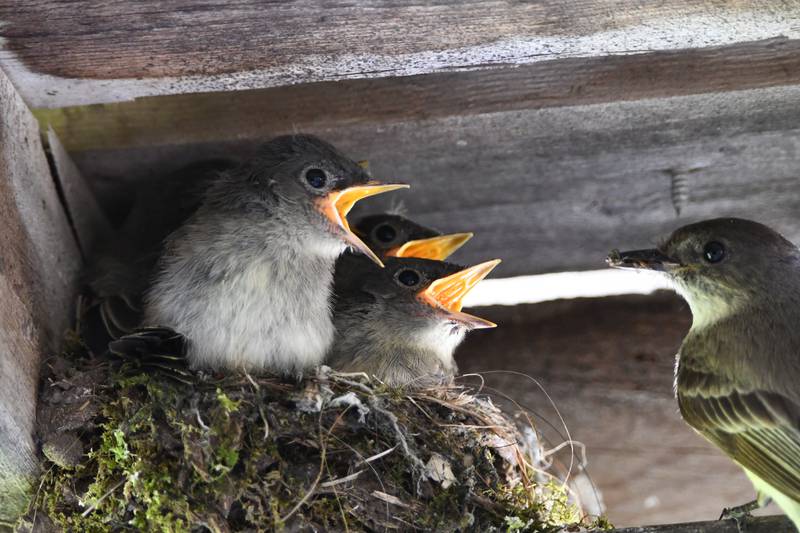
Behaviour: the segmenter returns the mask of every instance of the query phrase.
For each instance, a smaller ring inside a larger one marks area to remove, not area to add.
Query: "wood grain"
[[[750,533],[793,533],[797,530],[785,516],[770,516],[749,519],[741,531],[733,520],[662,525],[626,528],[613,530],[613,533],[739,533],[744,530]]]
[[[453,72],[395,78],[315,83],[259,90],[144,98],[124,103],[36,110],[43,128],[53,127],[69,151],[95,150],[261,138],[277,131],[298,131],[346,125],[425,120],[439,118],[677,96],[798,84],[800,80],[800,40],[779,39],[711,48],[592,58],[573,58],[515,67],[467,72]]]
[[[4,74],[0,71],[0,248],[0,296],[3,308],[0,318],[0,468],[0,522],[13,519],[14,515],[25,503],[31,479],[37,468],[34,442],[32,438],[38,382],[40,358],[58,347],[74,306],[75,283],[80,265],[80,256],[53,182],[39,135],[37,123]]]
[[[165,3],[151,0],[131,4],[123,0],[66,2],[38,0],[9,2],[0,6],[1,34],[5,42],[0,61],[29,103],[37,107],[128,100],[141,96],[258,88],[331,80],[389,77],[528,64],[572,57],[594,57],[720,46],[784,36],[798,38],[798,0],[769,4],[755,0],[731,2],[672,0],[653,2],[645,0],[515,2],[508,0],[443,0],[428,2],[303,0],[290,3],[241,0],[233,3],[210,0]]]
[[[48,128],[46,137],[48,150],[52,158],[54,171],[62,192],[67,215],[76,235],[77,240],[84,258],[89,256],[95,243],[109,237],[113,230],[89,186],[63,146],[53,128]]]
[[[672,390],[674,355],[692,320],[686,303],[669,291],[647,296],[628,296],[550,302],[510,307],[483,307],[468,311],[498,323],[498,329],[471,332],[455,356],[462,373],[481,372],[485,391],[498,391],[534,412],[534,422],[552,447],[562,442],[568,435],[558,416],[560,412],[573,439],[586,445],[588,464],[585,470],[599,490],[611,521],[618,527],[717,519],[722,509],[752,500],[755,492],[742,470],[680,420]],[[581,492],[585,505],[597,506],[591,486],[584,483]],[[568,447],[554,456],[562,471],[566,470],[570,456]],[[759,513],[778,513],[774,505]],[[583,472],[574,464],[573,476]],[[469,383],[479,383],[478,378],[466,378]],[[551,403],[544,391],[550,395],[558,410]],[[514,407],[500,399],[501,404]]]
[[[375,177],[411,183],[412,190],[361,202],[354,213],[383,209],[402,201],[407,214],[443,231],[475,231],[476,237],[453,258],[468,263],[499,257],[505,261],[495,270],[498,277],[567,270],[604,268],[604,258],[611,248],[647,246],[688,221],[714,216],[733,215],[753,218],[776,227],[796,242],[800,242],[798,159],[800,152],[800,86],[779,87],[587,105],[490,112],[462,116],[398,119],[370,122],[305,123],[303,129],[322,136],[356,159],[369,159]],[[148,133],[136,129],[134,148],[80,151],[72,154],[82,172],[101,194],[104,205],[119,213],[114,197],[129,198],[128,187],[140,180],[157,179],[194,160],[211,157],[248,156],[256,140],[231,137],[224,142],[143,146]],[[685,187],[686,197],[678,216],[672,193],[676,181]],[[266,125],[260,130],[265,137],[287,131]]]

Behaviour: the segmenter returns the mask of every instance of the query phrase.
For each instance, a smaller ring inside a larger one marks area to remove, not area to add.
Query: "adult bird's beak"
[[[437,280],[418,294],[419,298],[432,307],[445,310],[451,318],[473,329],[492,328],[497,326],[493,322],[465,313],[461,312],[464,297],[502,261],[497,259],[467,268],[449,276]]]
[[[665,271],[680,264],[676,261],[657,249],[650,249],[636,250],[621,252],[616,249],[612,251],[605,260],[610,267],[624,269],[642,269],[658,271]]]
[[[389,250],[386,255],[393,257],[410,257],[443,261],[473,237],[473,233],[456,233],[423,239],[411,240],[399,247]]]
[[[364,198],[403,188],[409,188],[407,184],[371,184],[354,186],[341,190],[333,191],[319,201],[319,209],[330,221],[334,225],[342,229],[344,233],[344,239],[351,246],[367,256],[380,266],[384,266],[382,262],[366,244],[356,235],[352,232],[347,221],[346,217],[356,202]]]

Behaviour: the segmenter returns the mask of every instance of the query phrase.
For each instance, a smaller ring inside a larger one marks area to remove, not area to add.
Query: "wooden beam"
[[[67,215],[74,230],[84,258],[90,255],[95,243],[109,237],[112,233],[112,228],[97,201],[92,191],[52,128],[47,128],[46,138],[49,152],[51,156],[55,173],[62,192]]]
[[[797,159],[800,152],[800,85],[785,86],[608,103],[443,116],[405,118],[400,114],[385,120],[348,121],[343,117],[315,125],[310,114],[297,128],[323,136],[357,159],[369,159],[376,177],[409,182],[413,191],[380,197],[358,205],[359,211],[385,209],[400,200],[409,215],[444,231],[474,231],[477,235],[454,259],[468,264],[500,256],[504,261],[495,273],[500,277],[566,270],[605,268],[603,259],[611,248],[646,246],[688,220],[732,214],[756,219],[774,226],[796,242],[800,242],[800,196],[797,192]],[[96,188],[105,187],[104,205],[113,205],[114,192],[143,179],[158,179],[188,162],[207,157],[247,156],[258,138],[292,131],[289,119],[276,119],[275,130],[264,115],[241,124],[252,124],[264,117],[262,126],[244,127],[245,135],[236,136],[235,121],[227,122],[221,112],[207,115],[207,127],[190,121],[188,108],[184,115],[195,130],[219,131],[214,140],[185,144],[170,143],[169,127],[158,127],[157,106],[143,115],[153,118],[154,127],[148,131],[144,117],[137,128],[129,130],[108,118],[110,136],[122,139],[128,133],[132,148],[85,150],[71,154],[85,176]],[[220,116],[220,130],[211,116]],[[302,103],[287,96],[282,102]],[[150,135],[156,145],[145,146]],[[91,120],[79,121],[90,129]]]
[[[75,283],[80,265],[80,256],[56,190],[41,142],[37,123],[2,71],[0,71],[0,251],[0,300],[4,308],[0,316],[0,523],[11,520],[25,504],[32,476],[37,470],[36,453],[33,437],[40,357],[57,349],[74,308]]]
[[[673,392],[674,355],[692,320],[686,303],[672,292],[660,292],[650,296],[623,296],[595,299],[563,300],[531,305],[488,307],[467,310],[497,323],[497,329],[471,332],[455,356],[462,373],[481,373],[483,378],[463,378],[467,383],[484,384],[485,392],[499,391],[533,412],[534,425],[547,441],[547,449],[555,447],[569,437],[585,446],[587,464],[584,470],[579,466],[584,448],[576,444],[571,479],[582,478],[574,487],[588,511],[599,512],[603,504],[611,522],[619,527],[716,519],[724,508],[739,505],[754,499],[754,489],[740,468],[693,431],[680,418]],[[567,445],[560,452],[550,455],[556,472],[567,473],[572,455]],[[773,505],[764,511],[770,514],[781,512]],[[509,410],[516,406],[495,396]],[[599,491],[599,501],[586,475]]]
[[[784,516],[769,516],[747,519],[741,530],[733,520],[659,525],[618,529],[613,530],[613,533],[739,533],[743,531],[750,533],[793,533],[797,531],[789,519]]]
[[[597,57],[727,45],[780,37],[799,38],[797,0],[788,0],[777,5],[751,0],[735,2],[669,0],[656,3],[643,0],[583,0],[566,5],[560,0],[529,2],[445,0],[433,3],[407,3],[385,0],[351,3],[306,0],[289,4],[244,0],[233,4],[213,1],[164,3],[153,0],[137,3],[134,9],[125,1],[62,3],[37,0],[0,6],[4,46],[0,61],[31,106],[50,107],[134,99],[140,96],[259,88],[329,80],[392,77],[527,64],[577,57]]]
[[[235,139],[256,139],[282,132],[406,121],[422,121],[440,118],[667,97],[800,84],[800,40],[778,39],[710,48],[587,58],[572,58],[520,66],[465,72],[451,72],[407,77],[315,83],[250,91],[191,94],[144,98],[124,103],[35,110],[44,128],[53,127],[69,152],[217,142]]]

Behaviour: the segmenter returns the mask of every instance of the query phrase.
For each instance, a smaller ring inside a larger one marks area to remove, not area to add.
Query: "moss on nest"
[[[530,464],[530,454],[517,427],[486,398],[459,387],[414,391],[392,390],[365,378],[324,371],[299,383],[243,374],[220,378],[200,372],[182,375],[179,382],[171,372],[144,370],[119,360],[90,357],[74,341],[67,355],[51,360],[40,400],[39,423],[43,449],[49,459],[22,529],[53,527],[76,531],[141,530],[155,531],[374,530],[457,530],[558,531],[569,525],[580,531],[581,516],[557,480],[550,480]]]

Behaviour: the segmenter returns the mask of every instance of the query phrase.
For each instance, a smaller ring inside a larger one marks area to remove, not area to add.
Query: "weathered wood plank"
[[[770,516],[748,519],[741,531],[733,520],[722,521],[700,522],[626,528],[613,530],[614,533],[739,533],[744,530],[750,533],[795,533],[796,529],[785,516]]]
[[[800,84],[800,40],[777,39],[722,47],[594,58],[573,58],[516,67],[468,72],[452,72],[408,77],[316,83],[259,90],[152,97],[124,103],[36,110],[44,127],[53,126],[69,151],[78,151],[213,142],[225,140],[261,138],[275,132],[384,122],[417,120],[653,98]]]
[[[800,153],[800,85],[740,91],[551,108],[488,112],[475,115],[401,119],[367,122],[304,123],[302,129],[323,136],[355,157],[369,159],[375,176],[412,183],[412,191],[365,201],[356,208],[379,210],[401,199],[409,215],[444,231],[474,231],[476,236],[455,259],[471,263],[498,256],[505,261],[497,268],[497,277],[566,270],[604,268],[603,258],[612,247],[643,246],[689,220],[720,215],[739,215],[764,221],[800,243],[800,196],[797,160]],[[137,129],[137,148],[75,152],[73,158],[91,183],[111,189],[143,179],[155,179],[197,158],[248,154],[254,141],[240,138],[224,142],[142,147],[147,131]],[[284,122],[273,131],[268,124],[258,131],[265,136],[292,131]],[[673,189],[682,191],[673,203]]]
[[[455,355],[462,373],[482,372],[486,390],[496,389],[535,412],[534,422],[553,447],[567,436],[555,410],[537,382],[551,395],[566,423],[572,438],[585,444],[588,462],[586,470],[602,495],[611,522],[620,527],[717,519],[722,509],[752,500],[755,491],[741,470],[681,421],[672,391],[674,355],[692,320],[686,304],[676,295],[664,292],[648,296],[630,296],[551,302],[510,307],[487,307],[470,310],[499,324],[497,329],[471,333]],[[568,448],[554,456],[564,472],[569,461]],[[590,487],[580,491],[585,503],[596,504]],[[765,511],[771,515],[779,511],[772,506]],[[470,383],[480,383],[476,378],[468,378]]]
[[[523,64],[573,57],[588,57],[715,46],[787,36],[799,37],[797,0],[769,4],[753,0],[725,3],[712,1],[580,0],[566,4],[560,0],[533,2],[444,0],[432,3],[408,3],[386,0],[350,3],[323,0],[286,3],[243,0],[234,4],[216,1],[163,3],[153,0],[131,4],[122,0],[69,2],[34,1],[8,3],[0,7],[4,48],[0,61],[31,105],[56,107],[73,104],[125,100],[140,96],[269,87],[316,81],[398,76]]]
[[[0,300],[4,309],[0,316],[0,522],[11,519],[25,502],[25,494],[30,488],[30,477],[37,469],[33,436],[40,356],[57,348],[69,321],[74,305],[74,289],[80,262],[79,253],[54,185],[39,135],[38,124],[1,70],[0,72],[0,251]]]
[[[51,128],[47,128],[47,138],[48,147],[55,169],[57,179],[62,191],[65,205],[70,222],[74,228],[78,242],[84,257],[88,257],[96,241],[101,241],[111,235],[112,229],[89,186],[63,146],[55,131]]]

